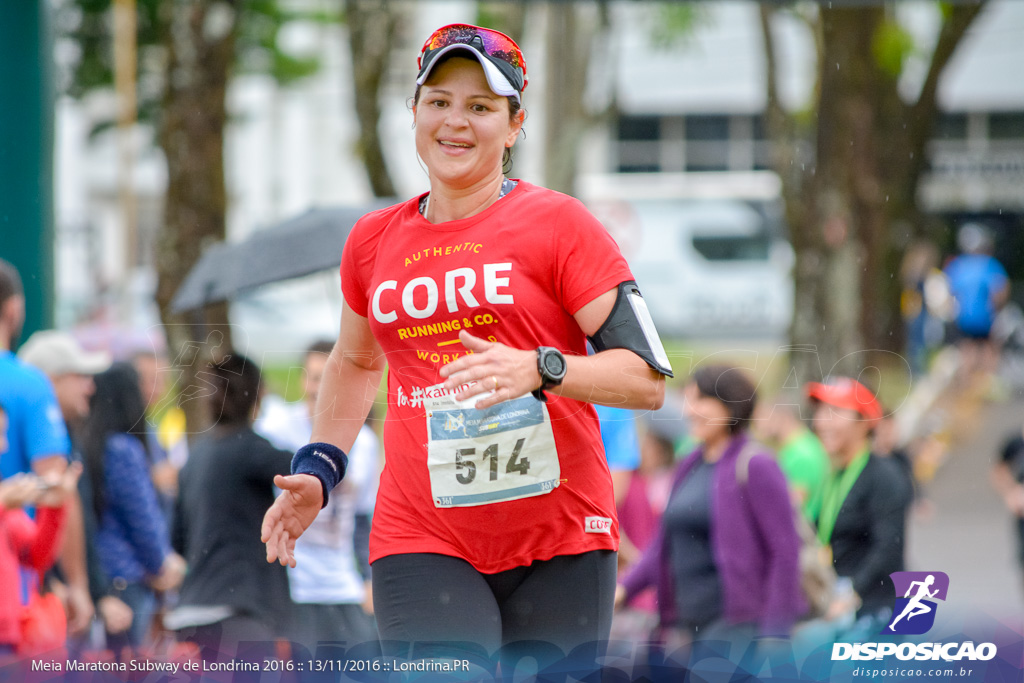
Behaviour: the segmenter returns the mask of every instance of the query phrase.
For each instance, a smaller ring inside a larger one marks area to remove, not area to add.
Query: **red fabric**
[[[648,494],[648,482],[647,477],[635,471],[631,476],[626,495],[618,511],[621,528],[636,548],[642,552],[646,549],[658,526],[663,510],[656,510]]]
[[[840,377],[829,383],[820,383],[814,382],[808,383],[806,390],[808,397],[839,408],[851,410],[859,413],[870,422],[876,422],[882,418],[883,414],[882,407],[872,392],[859,382],[853,379],[845,377]]]
[[[67,620],[63,605],[58,597],[53,593],[42,595],[34,591],[29,598],[29,604],[21,608],[20,623],[20,640],[16,652],[23,657],[30,657],[62,649],[66,642]]]
[[[8,510],[0,507],[0,643],[16,645],[21,641],[20,617],[22,609],[21,601],[22,589],[18,566],[26,566],[42,573],[53,564],[59,551],[65,516],[65,508],[38,508],[35,522],[21,509]],[[34,585],[30,591],[35,592]]]
[[[630,483],[625,497],[618,510],[621,530],[641,553],[644,552],[658,529],[664,509],[662,504],[655,504],[650,495],[651,478],[635,471],[630,479]],[[657,613],[657,598],[656,591],[653,587],[639,593],[628,602],[629,606],[652,613]],[[664,476],[672,477],[670,471]]]
[[[572,315],[594,298],[633,277],[614,240],[576,199],[520,181],[515,189],[478,216],[433,226],[418,213],[418,198],[365,216],[354,228],[346,243],[341,266],[342,288],[348,306],[367,319],[388,360],[388,409],[384,432],[386,463],[379,489],[370,546],[371,561],[390,554],[424,552],[463,557],[481,572],[494,573],[559,555],[618,548],[618,524],[613,521],[611,534],[584,533],[584,517],[595,516],[615,519],[613,494],[595,411],[590,404],[553,396],[548,404],[563,483],[547,495],[480,506],[442,509],[434,507],[426,465],[426,418],[419,398],[423,389],[440,383],[439,368],[466,352],[457,341],[459,329],[521,349],[552,345],[569,354],[586,355],[586,339]],[[431,278],[437,291],[436,309],[432,306],[425,285],[412,289],[412,302],[403,302],[402,292],[413,278]],[[476,282],[465,296],[469,269]],[[446,324],[445,331],[423,328],[432,324]],[[488,291],[487,265],[492,269]]]

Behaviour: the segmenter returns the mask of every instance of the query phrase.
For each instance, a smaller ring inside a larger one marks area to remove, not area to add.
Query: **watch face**
[[[544,365],[548,374],[553,377],[559,377],[565,370],[565,364],[563,356],[553,353],[545,354],[544,361]]]

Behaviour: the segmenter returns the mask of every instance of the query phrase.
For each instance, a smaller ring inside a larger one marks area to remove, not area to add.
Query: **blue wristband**
[[[292,460],[291,467],[292,474],[311,474],[319,479],[323,488],[323,508],[327,505],[329,493],[344,477],[347,468],[348,458],[345,452],[333,445],[321,442],[306,444],[296,452]]]

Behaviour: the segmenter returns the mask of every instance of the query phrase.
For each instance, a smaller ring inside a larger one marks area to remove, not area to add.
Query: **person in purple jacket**
[[[684,410],[699,446],[676,467],[671,493],[659,530],[637,565],[622,580],[615,595],[617,607],[648,586],[657,586],[661,634],[667,643],[687,644],[699,640],[747,641],[760,637],[784,638],[807,608],[800,589],[798,558],[799,544],[785,478],[770,451],[749,439],[747,429],[756,401],[756,389],[741,369],[726,366],[705,366],[695,371],[684,392]]]

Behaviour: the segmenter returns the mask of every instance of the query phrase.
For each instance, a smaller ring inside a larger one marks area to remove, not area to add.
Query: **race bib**
[[[450,394],[425,399],[428,440],[428,466],[435,507],[441,508],[483,505],[551,493],[559,484],[560,469],[549,416],[545,405],[528,394],[479,411],[472,407],[481,397],[477,396],[461,403]]]

